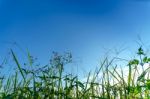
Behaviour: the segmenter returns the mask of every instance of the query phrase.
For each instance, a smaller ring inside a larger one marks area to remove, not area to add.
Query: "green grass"
[[[3,78],[0,79],[0,99],[149,99],[150,97],[150,78],[149,80],[150,67],[144,68],[144,64],[149,64],[150,60],[150,58],[146,55],[141,47],[140,46],[137,53],[138,57],[129,61],[126,65],[128,71],[124,71],[124,67],[122,66],[118,66],[116,62],[117,58],[110,59],[109,60],[107,56],[101,63],[98,69],[97,68],[93,74],[93,72],[89,72],[88,77],[87,75],[86,80],[79,79],[78,76],[71,74],[65,74],[64,71],[64,66],[72,62],[72,57],[70,53],[66,53],[65,55],[60,55],[57,53],[53,53],[53,55],[51,59],[49,64],[45,66],[39,66],[38,68],[34,68],[37,67],[34,63],[35,61],[28,51],[27,50],[27,55],[28,63],[25,65],[29,67],[32,69],[26,69],[22,66],[18,60],[18,58],[14,52],[15,51],[11,50],[12,57],[15,64],[16,64],[17,69],[13,74],[8,77],[7,76]],[[138,70],[141,65],[142,71]]]

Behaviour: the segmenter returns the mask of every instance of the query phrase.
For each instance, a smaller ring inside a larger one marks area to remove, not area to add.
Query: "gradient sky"
[[[147,0],[0,0],[0,54],[1,61],[5,56],[10,48],[14,49],[16,53],[20,53],[22,49],[25,50],[28,48],[32,55],[39,58],[42,63],[48,63],[52,51],[63,52],[67,51],[71,51],[77,63],[81,64],[79,68],[91,69],[97,65],[105,50],[104,48],[108,49],[119,48],[128,48],[128,50],[134,50],[138,45],[136,41],[139,35],[146,44],[150,41],[150,2]],[[16,42],[20,48],[14,46],[13,43]]]

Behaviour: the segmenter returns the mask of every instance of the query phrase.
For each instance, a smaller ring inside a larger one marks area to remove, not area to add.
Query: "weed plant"
[[[58,53],[54,52],[49,64],[45,66],[40,66],[39,68],[35,68],[34,60],[31,56],[29,52],[28,51],[27,57],[28,55],[28,63],[25,65],[29,67],[32,69],[26,69],[22,66],[18,60],[18,58],[14,52],[15,51],[11,50],[11,54],[14,61],[17,67],[17,71],[13,71],[16,72],[10,76],[5,78],[5,77],[0,79],[0,99],[150,99],[150,80],[149,75],[150,71],[150,67],[149,65],[150,59],[144,52],[142,48],[143,47],[139,47],[137,54],[140,57],[138,57],[129,61],[126,65],[127,69],[127,71],[124,70],[122,66],[121,69],[118,65],[114,65],[114,63],[117,58],[110,59],[109,60],[107,56],[101,63],[98,70],[97,68],[94,73],[89,72],[88,76],[86,77],[86,81],[84,81],[78,78],[78,76],[70,74],[65,74],[64,71],[64,66],[72,62],[72,56],[69,52],[64,55],[59,55]],[[147,67],[146,68],[143,66],[147,65]],[[140,71],[139,68],[143,68]]]

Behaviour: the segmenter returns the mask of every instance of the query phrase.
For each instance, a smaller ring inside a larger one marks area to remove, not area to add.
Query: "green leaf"
[[[138,77],[137,81],[139,81],[143,80],[147,72],[145,71],[143,71],[141,75]]]
[[[146,85],[147,89],[150,90],[150,80],[147,80]]]
[[[148,62],[150,62],[150,58],[148,58]]]
[[[135,59],[134,59],[130,61],[129,61],[128,65],[131,65],[129,66],[134,65],[138,65],[139,64],[139,60]]]
[[[142,87],[138,85],[137,84],[135,91],[136,95],[137,93],[141,93],[142,89]]]
[[[144,63],[147,63],[148,62],[148,58],[146,57],[144,57],[143,60]]]
[[[140,55],[144,55],[144,52],[141,46],[138,50],[138,53],[136,54]]]
[[[12,55],[15,62],[22,76],[25,82],[26,80],[22,70],[21,66],[18,61],[18,59],[17,59],[15,54],[14,53],[12,49],[11,51]]]
[[[136,66],[137,65],[139,64],[139,60],[135,59],[134,58],[133,62]]]
[[[82,82],[78,81],[76,81],[76,85],[77,83],[79,87],[80,86],[83,90],[84,88],[84,84]]]

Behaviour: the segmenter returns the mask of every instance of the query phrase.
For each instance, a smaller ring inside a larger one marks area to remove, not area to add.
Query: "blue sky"
[[[150,27],[150,2],[147,0],[0,0],[0,45],[1,47],[0,52],[1,56],[0,59],[2,60],[7,54],[9,49],[13,48],[17,54],[22,53],[22,50],[29,49],[33,56],[38,57],[40,61],[44,64],[48,62],[52,51],[56,51],[60,52],[71,51],[73,55],[75,60],[79,63],[82,69],[88,70],[94,67],[98,64],[100,59],[106,51],[104,48],[108,49],[119,48],[127,48],[128,50],[132,50],[136,49],[139,45],[135,42],[138,40],[138,35],[140,35],[144,42],[148,45],[150,33],[149,25]],[[21,48],[16,47],[11,43],[16,42]],[[22,58],[22,54],[18,55]],[[126,56],[125,54],[122,55]]]

